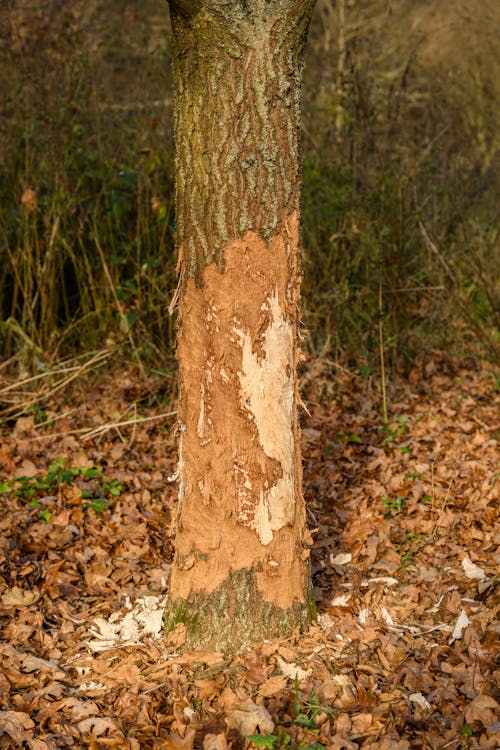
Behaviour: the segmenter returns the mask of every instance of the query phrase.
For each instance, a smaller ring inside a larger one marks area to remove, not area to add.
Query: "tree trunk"
[[[260,639],[290,634],[297,626],[305,627],[315,615],[310,586],[308,541],[301,482],[300,437],[297,415],[297,376],[300,274],[298,249],[300,172],[298,147],[302,56],[314,0],[170,0],[174,52],[177,218],[180,285],[178,349],[180,376],[178,416],[179,435],[179,492],[175,557],[164,627],[171,629],[180,621],[186,624],[186,645],[242,652]]]

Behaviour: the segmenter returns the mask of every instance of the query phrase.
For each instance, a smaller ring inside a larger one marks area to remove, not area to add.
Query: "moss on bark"
[[[186,626],[186,649],[209,649],[239,654],[249,651],[257,641],[288,635],[296,629],[305,630],[316,617],[316,607],[311,590],[307,592],[306,602],[294,603],[289,609],[282,609],[264,601],[255,581],[255,576],[252,570],[243,570],[233,574],[217,589],[209,595],[203,592],[192,594],[187,601],[180,599],[168,601],[164,617],[164,631],[170,633],[180,622]]]

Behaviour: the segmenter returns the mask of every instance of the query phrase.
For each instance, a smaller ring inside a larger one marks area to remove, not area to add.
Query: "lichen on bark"
[[[213,261],[222,269],[224,261],[222,250],[225,243],[253,229],[268,241],[287,215],[298,208],[300,186],[299,143],[302,57],[313,0],[254,0],[250,3],[209,0],[193,2],[171,0],[174,57],[177,204],[177,235],[184,254],[184,272],[200,281],[202,269]]]

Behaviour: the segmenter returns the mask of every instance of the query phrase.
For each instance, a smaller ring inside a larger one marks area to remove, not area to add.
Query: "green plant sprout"
[[[387,496],[382,496],[382,503],[383,507],[386,512],[384,515],[385,518],[391,518],[393,513],[400,513],[402,509],[407,501],[405,497],[397,496],[392,498]]]
[[[396,424],[390,423],[385,423],[382,428],[381,431],[383,438],[381,442],[381,446],[385,446],[390,445],[403,437],[407,430],[408,417],[404,415],[399,416]]]
[[[334,717],[332,710],[321,705],[313,691],[306,701],[300,696],[298,678],[296,675],[294,682],[294,708],[295,718],[293,722],[295,726],[302,727],[314,732],[318,731],[316,720],[319,713],[325,713],[332,721]],[[324,750],[324,745],[316,742],[305,744],[291,745],[292,737],[282,728],[278,726],[277,734],[262,735],[258,734],[248,736],[247,739],[254,747],[263,747],[272,750],[278,750],[281,748],[289,747],[293,750]]]
[[[91,509],[98,514],[104,513],[108,506],[108,497],[118,497],[124,489],[117,479],[108,479],[98,467],[64,467],[63,458],[56,458],[49,466],[45,476],[38,474],[31,477],[24,476],[5,482],[0,482],[0,494],[9,494],[35,508],[39,508],[39,518],[44,523],[50,523],[52,512],[42,507],[39,498],[49,495],[55,495],[60,496],[62,485],[71,486],[75,485],[80,489],[84,509]]]

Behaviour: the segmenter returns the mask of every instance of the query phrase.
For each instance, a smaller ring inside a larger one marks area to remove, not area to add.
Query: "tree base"
[[[294,603],[289,609],[282,609],[264,601],[255,584],[255,578],[252,570],[244,570],[233,574],[217,589],[209,594],[202,592],[190,595],[189,600],[178,599],[167,603],[164,619],[164,631],[169,632],[182,622],[186,628],[185,650],[208,649],[236,654],[241,654],[251,649],[257,641],[281,637],[289,637],[297,627],[303,632],[316,618],[316,608],[311,590],[307,594],[307,601],[303,603]]]

